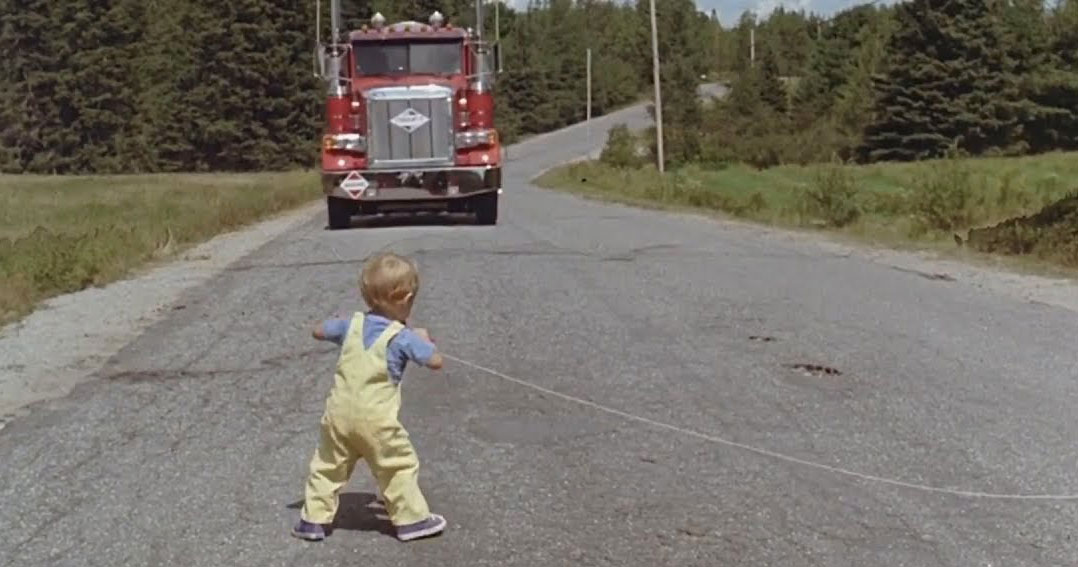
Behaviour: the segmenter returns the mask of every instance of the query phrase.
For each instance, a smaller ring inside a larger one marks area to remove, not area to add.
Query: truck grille
[[[367,93],[368,154],[370,166],[379,169],[452,165],[454,160],[454,139],[451,89],[434,85],[376,88]]]

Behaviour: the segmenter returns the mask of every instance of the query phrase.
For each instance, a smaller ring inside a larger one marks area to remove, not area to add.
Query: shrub
[[[808,201],[807,206],[809,211],[821,217],[829,226],[840,228],[848,225],[857,220],[861,214],[861,208],[857,201],[858,189],[849,171],[840,163],[833,163],[817,169],[813,185],[804,193]]]
[[[968,226],[971,222],[970,206],[974,197],[974,189],[970,171],[955,155],[935,163],[927,172],[918,175],[910,192],[910,208],[914,215],[929,228],[942,231],[951,231],[959,227]]]
[[[640,154],[637,136],[624,124],[620,124],[611,128],[608,133],[608,138],[600,157],[602,163],[618,168],[640,168],[643,164],[643,158]]]
[[[982,252],[1016,255],[1030,254],[1068,266],[1078,266],[1078,189],[1063,198],[1047,206],[1035,214],[1013,218],[990,227],[970,230],[968,240],[971,247]]]

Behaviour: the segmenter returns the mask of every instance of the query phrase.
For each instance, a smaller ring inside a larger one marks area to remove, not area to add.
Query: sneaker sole
[[[417,539],[424,538],[437,535],[443,532],[447,524],[446,520],[443,518],[435,525],[425,529],[412,532],[405,534],[398,534],[398,538],[402,541],[411,541]]]
[[[315,542],[319,542],[325,539],[324,535],[307,534],[299,532],[293,530],[290,532],[293,537],[306,541]]]

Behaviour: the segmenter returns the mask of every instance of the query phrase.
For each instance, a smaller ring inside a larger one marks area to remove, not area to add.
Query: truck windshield
[[[358,74],[365,75],[428,74],[455,74],[461,72],[461,43],[457,41],[417,41],[408,43],[400,42],[388,43],[355,42],[354,49]]]

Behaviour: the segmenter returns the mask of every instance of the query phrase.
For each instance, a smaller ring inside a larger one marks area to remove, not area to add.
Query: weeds
[[[970,225],[972,218],[970,208],[974,195],[974,190],[969,169],[957,158],[952,157],[932,165],[928,170],[920,172],[915,178],[914,185],[909,195],[912,212],[930,229],[941,231],[949,231]]]
[[[967,239],[971,247],[982,252],[1011,255],[1029,255],[1061,265],[1078,266],[1078,189],[1034,214],[1010,219],[990,227],[971,230]]]
[[[952,152],[946,159],[917,163],[885,163],[863,166],[832,164],[809,166],[789,165],[759,169],[740,160],[725,159],[722,148],[715,148],[707,168],[699,165],[674,166],[663,176],[652,167],[615,160],[598,163],[578,163],[569,168],[553,170],[539,179],[539,184],[625,202],[720,211],[735,216],[782,226],[797,227],[817,219],[829,227],[874,241],[897,241],[939,244],[952,242],[955,232],[979,226],[990,228],[970,231],[970,248],[991,253],[1031,255],[1058,264],[1078,266],[1078,192],[1066,194],[1064,188],[1078,186],[1078,160],[1074,154],[1057,153],[1011,158],[964,158]],[[612,133],[610,148],[617,146],[613,141],[629,139],[630,132]]]
[[[184,175],[89,177],[0,176],[0,308],[0,324],[26,315],[38,302],[53,296],[113,282],[150,261],[170,256],[192,244],[320,197],[316,178],[305,172],[257,175]]]
[[[813,185],[806,191],[810,211],[814,212],[822,217],[828,226],[839,228],[845,227],[858,219],[862,213],[861,208],[857,201],[858,189],[853,178],[848,169],[839,163],[833,163],[818,169]]]

